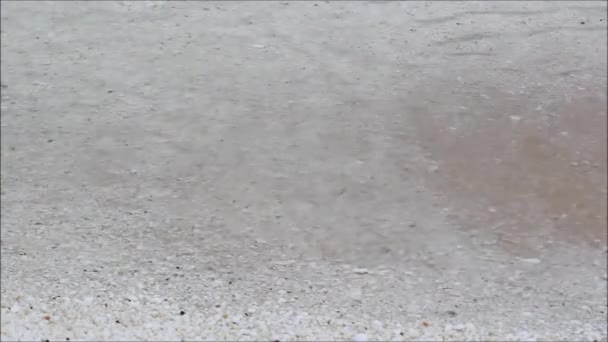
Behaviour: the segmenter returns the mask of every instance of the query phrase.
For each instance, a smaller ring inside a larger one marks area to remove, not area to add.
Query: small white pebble
[[[522,258],[521,261],[524,262],[532,264],[536,264],[541,262],[541,260],[536,258]]]
[[[454,326],[454,330],[458,331],[462,331],[461,332],[466,330],[466,325],[462,324],[458,324]]]
[[[369,273],[369,270],[365,268],[357,268],[352,271],[356,274],[362,275],[365,274],[367,274]]]
[[[407,331],[407,336],[411,338],[418,337],[420,335],[420,331],[416,329],[410,327]]]
[[[510,118],[512,122],[519,122],[521,120],[521,116],[511,115],[513,116],[508,117]]]
[[[364,342],[368,341],[368,336],[366,334],[362,333],[359,333],[354,336],[353,341],[358,342]]]

